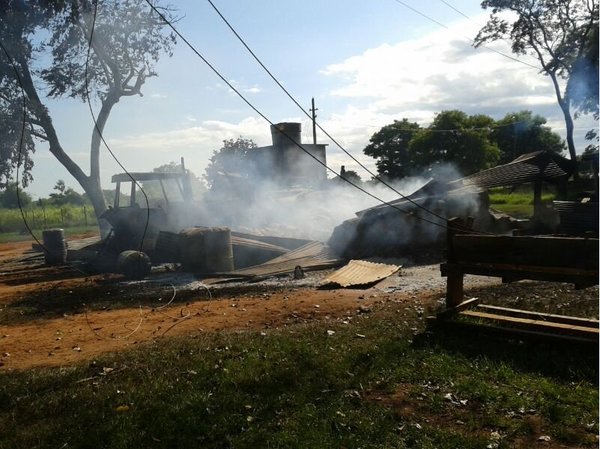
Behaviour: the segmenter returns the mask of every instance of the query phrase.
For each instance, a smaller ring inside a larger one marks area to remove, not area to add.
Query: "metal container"
[[[66,263],[68,250],[63,229],[50,229],[42,232],[44,257],[47,265],[57,265]]]
[[[231,240],[231,233],[229,228],[214,228],[197,227],[184,229],[180,233],[180,250],[182,266],[187,271],[198,273],[228,272],[234,270],[234,265],[233,252]]]
[[[297,146],[297,144],[301,144],[301,123],[291,122],[283,122],[270,126],[272,136],[273,146],[278,152],[278,150],[287,148],[291,146]]]
[[[142,279],[150,274],[151,268],[151,262],[149,257],[143,252],[131,250],[127,250],[120,253],[117,260],[117,271],[130,279]]]

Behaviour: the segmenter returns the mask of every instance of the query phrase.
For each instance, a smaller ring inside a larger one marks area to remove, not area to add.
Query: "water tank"
[[[291,122],[283,122],[270,126],[271,130],[273,145],[276,150],[293,146],[297,144],[301,144],[301,123]]]
[[[196,273],[204,273],[225,272],[232,271],[234,267],[233,253],[231,239],[231,233],[229,228],[217,228],[195,227],[185,229],[180,232],[180,251],[182,265],[184,270]]]

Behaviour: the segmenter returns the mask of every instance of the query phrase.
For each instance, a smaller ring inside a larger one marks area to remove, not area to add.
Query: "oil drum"
[[[51,229],[42,231],[43,248],[45,263],[49,265],[57,265],[66,263],[67,259],[67,243],[65,239],[64,230],[62,229]]]

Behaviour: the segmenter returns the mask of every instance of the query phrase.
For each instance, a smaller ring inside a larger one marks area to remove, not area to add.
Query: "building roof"
[[[565,158],[555,153],[546,151],[539,151],[521,155],[521,156],[507,164],[497,166],[449,183],[450,190],[451,189],[469,186],[474,186],[485,189],[496,187],[512,186],[530,182],[540,181],[554,182],[561,178],[568,177],[573,173],[574,165],[571,160]]]

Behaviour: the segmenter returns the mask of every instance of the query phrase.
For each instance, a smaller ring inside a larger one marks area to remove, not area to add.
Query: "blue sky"
[[[483,113],[500,119],[507,113],[527,109],[546,117],[552,129],[564,136],[564,126],[550,80],[524,62],[537,66],[537,60],[526,56],[518,63],[485,48],[474,50],[470,44],[478,29],[485,23],[488,13],[481,9],[478,1],[404,0],[306,0],[301,2],[266,0],[212,0],[267,67],[307,110],[314,96],[320,125],[357,158],[373,168],[375,161],[361,154],[372,134],[395,119],[407,118],[427,126],[438,111],[460,109],[470,114]],[[159,77],[149,79],[143,89],[144,97],[124,98],[114,109],[104,134],[113,152],[129,171],[144,171],[184,157],[188,168],[201,176],[213,150],[220,148],[222,140],[241,136],[252,139],[259,145],[270,145],[269,125],[230,90],[183,42],[178,42],[173,58],[164,57],[157,66]],[[303,122],[303,141],[311,142],[313,129],[305,116],[256,63],[205,0],[172,1],[181,17],[175,26],[204,56],[272,122],[299,121]],[[89,144],[93,123],[86,104],[66,100],[49,103],[64,148],[87,172]],[[41,145],[35,155],[34,182],[27,190],[35,196],[47,196],[57,179],[64,179],[67,185],[81,190],[74,180]],[[328,162],[336,170],[342,165],[355,170],[366,180],[370,177],[318,131],[318,142],[328,144]],[[102,186],[110,188],[110,175],[122,171],[106,150],[102,152]],[[576,122],[576,141],[579,153],[584,149],[583,134],[596,124],[588,117]],[[491,45],[496,50],[511,54],[507,44],[502,42]],[[411,7],[444,25],[437,24],[414,11]]]

